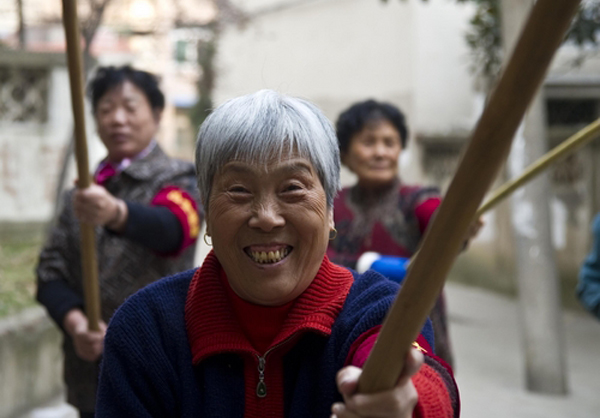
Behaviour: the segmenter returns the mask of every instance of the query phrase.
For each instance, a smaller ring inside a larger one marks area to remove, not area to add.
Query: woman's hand
[[[358,380],[362,370],[353,366],[347,366],[339,371],[336,379],[338,388],[344,399],[344,403],[335,403],[332,407],[332,418],[386,417],[410,418],[418,399],[417,392],[411,380],[412,376],[418,372],[424,360],[422,353],[415,349],[410,349],[407,355],[404,368],[396,386],[390,390],[369,395],[357,393]]]
[[[103,352],[104,340],[107,328],[106,323],[100,320],[99,327],[99,331],[92,331],[88,330],[88,319],[80,309],[71,309],[65,316],[63,323],[64,328],[71,337],[73,342],[76,353],[80,358],[86,361],[93,362],[99,359]]]
[[[471,239],[475,238],[478,234],[484,224],[483,218],[479,216],[479,218],[472,222],[467,231],[463,247],[463,251],[464,250],[468,249]]]
[[[127,217],[127,207],[124,201],[118,199],[112,195],[103,187],[96,184],[92,184],[88,187],[83,189],[76,189],[73,198],[74,213],[79,221],[96,226],[106,226],[111,229],[120,232],[124,228]]]

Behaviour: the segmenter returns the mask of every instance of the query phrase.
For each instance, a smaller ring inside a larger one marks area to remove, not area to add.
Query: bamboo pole
[[[514,191],[535,177],[552,164],[560,159],[565,157],[572,153],[600,135],[600,119],[597,120],[570,137],[533,163],[518,177],[505,183],[494,191],[493,195],[476,211],[475,220],[494,207]]]
[[[76,0],[63,0],[63,22],[65,30],[67,49],[67,57],[70,82],[72,107],[74,119],[76,160],[78,172],[78,187],[82,189],[89,187],[91,182],[88,161],[88,156],[85,126],[84,105],[83,68],[81,57],[81,38],[78,24]],[[81,235],[81,246],[83,283],[86,315],[88,319],[88,328],[93,331],[99,331],[100,311],[100,304],[94,229],[92,224],[80,223]]]
[[[600,119],[597,120],[576,133],[550,151],[526,168],[526,170],[518,177],[505,183],[496,189],[493,194],[476,212],[474,219],[478,219],[488,211],[492,209],[516,190],[524,185],[529,181],[533,179],[552,164],[561,159],[566,157],[599,136],[600,136]],[[412,262],[419,250],[409,259]]]
[[[579,0],[537,0],[514,51],[473,133],[469,144],[446,195],[424,239],[420,250],[411,265],[401,290],[390,310],[371,353],[364,366],[359,382],[359,392],[372,393],[390,389],[396,384],[404,365],[405,358],[442,289],[446,276],[461,248],[467,231],[484,196],[506,158],[510,149],[512,139],[530,102],[541,83],[552,58],[562,41],[579,4]]]

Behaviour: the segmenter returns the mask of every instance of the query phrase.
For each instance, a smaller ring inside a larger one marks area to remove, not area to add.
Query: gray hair
[[[196,145],[196,169],[198,184],[204,206],[207,210],[213,178],[228,161],[234,160],[251,161],[257,164],[266,164],[273,155],[296,152],[301,156],[308,159],[316,170],[326,194],[328,207],[332,208],[334,199],[340,188],[340,166],[339,147],[333,126],[318,107],[306,100],[284,95],[271,90],[262,90],[255,93],[232,99],[217,107],[203,123],[200,129]]]

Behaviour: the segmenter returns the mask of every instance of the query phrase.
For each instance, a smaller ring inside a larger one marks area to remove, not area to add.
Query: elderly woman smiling
[[[214,246],[201,267],[160,281],[133,295],[114,316],[108,328],[98,398],[98,417],[327,417],[447,417],[458,416],[458,393],[450,372],[432,354],[431,327],[428,323],[406,359],[406,367],[395,389],[371,395],[356,394],[359,371],[369,353],[385,315],[399,287],[371,270],[362,275],[331,263],[325,255],[329,240],[335,235],[331,206],[339,187],[339,154],[336,136],[329,121],[312,103],[265,90],[228,101],[215,110],[201,127],[197,142],[196,162],[199,187],[207,214],[207,237]]]

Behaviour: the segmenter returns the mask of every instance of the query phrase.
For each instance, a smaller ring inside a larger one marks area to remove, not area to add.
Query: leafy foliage
[[[571,41],[580,46],[584,46],[588,45],[597,46],[599,41],[598,36],[600,29],[600,1],[596,0],[586,2],[581,6],[579,11],[567,36],[567,40]]]
[[[500,0],[456,0],[460,3],[466,3],[468,2],[477,3],[477,7],[474,15],[470,21],[471,28],[465,36],[466,41],[470,48],[473,61],[471,66],[474,73],[486,79],[493,79],[499,72],[501,67],[502,53],[501,25],[500,16]]]
[[[476,11],[470,22],[472,28],[466,35],[466,41],[471,49],[473,58],[472,69],[476,74],[489,79],[494,79],[500,71],[502,56],[501,21],[501,0],[456,0],[460,3],[476,3]],[[600,31],[600,0],[593,0],[582,3],[564,42],[571,42],[582,48],[588,46],[597,47],[600,41],[599,37]]]
[[[20,311],[25,308],[33,306],[36,304],[34,296],[35,290],[35,280],[34,269],[41,246],[41,238],[37,237],[33,238],[22,239],[17,237],[10,237],[0,234],[0,318]]]

